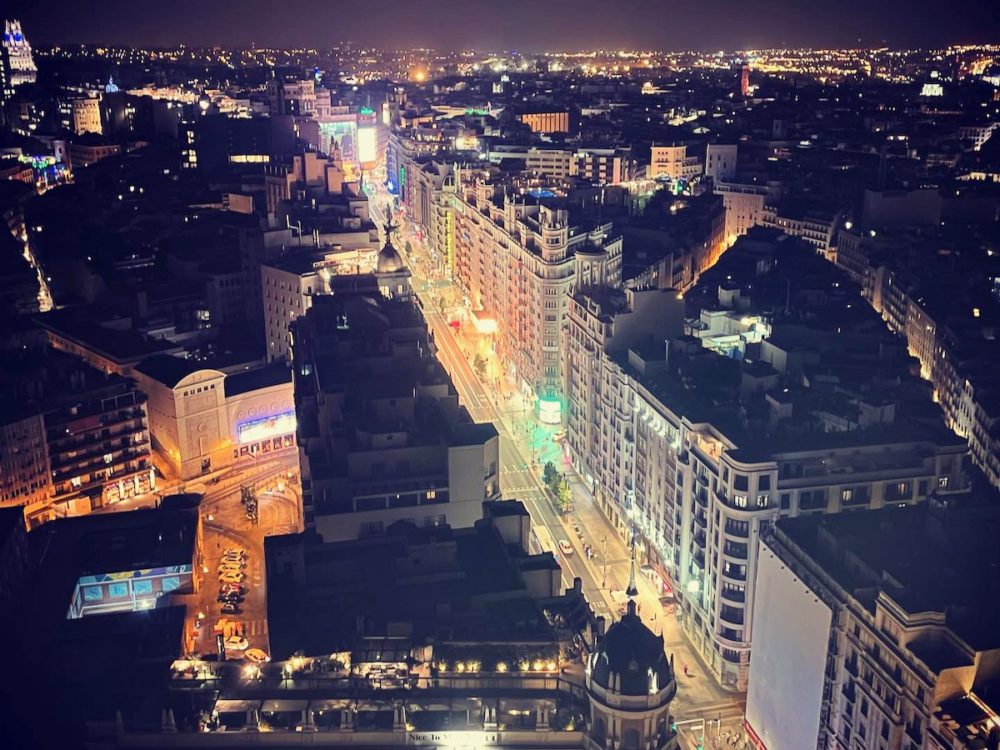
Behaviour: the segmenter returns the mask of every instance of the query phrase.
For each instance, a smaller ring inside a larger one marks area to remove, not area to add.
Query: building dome
[[[388,240],[378,255],[376,269],[378,274],[386,274],[397,273],[405,268],[402,258],[397,251]]]
[[[665,652],[662,636],[657,636],[643,624],[636,612],[634,602],[630,600],[627,612],[622,619],[611,626],[591,656],[590,681],[611,693],[627,696],[648,696],[659,692],[672,683],[674,677],[671,666]]]

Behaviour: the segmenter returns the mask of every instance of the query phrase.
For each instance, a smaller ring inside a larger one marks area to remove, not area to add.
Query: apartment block
[[[559,423],[562,400],[562,332],[570,291],[593,286],[616,286],[620,283],[622,241],[610,222],[602,222],[574,213],[561,201],[509,194],[501,184],[475,178],[462,184],[460,196],[455,201],[455,254],[454,277],[474,308],[497,320],[496,344],[501,355],[527,395],[533,395],[546,404],[545,419]]]
[[[32,523],[63,516],[81,514],[151,491],[156,485],[150,454],[150,440],[145,396],[132,380],[114,375],[105,375],[67,355],[58,352],[29,350],[6,358],[1,376],[4,386],[3,420],[0,429],[0,504],[22,506]]]
[[[338,284],[351,282],[340,277],[373,272],[376,261],[376,244],[366,229],[359,233],[337,233],[349,246],[325,250],[297,252],[271,262],[261,264],[261,289],[263,304],[265,338],[267,349],[266,357],[268,361],[290,361],[292,353],[292,323],[300,316],[306,313],[311,306],[315,296],[333,293]]]
[[[493,425],[473,423],[434,353],[433,343],[419,309],[408,299],[388,299],[376,290],[317,297],[307,314],[299,318],[294,327],[294,367],[296,416],[302,480],[305,524],[327,541],[349,540],[382,533],[399,521],[422,527],[443,525],[470,526],[482,515],[482,501],[499,499],[499,437]]]
[[[666,145],[658,146],[654,144],[651,149],[650,166],[647,176],[651,178],[665,177],[677,180],[692,180],[702,174],[702,164],[699,158],[693,155],[688,155],[686,145]]]
[[[989,747],[995,732],[1000,622],[992,593],[996,585],[997,548],[994,541],[1000,518],[995,491],[931,497],[921,506],[878,510],[869,513],[782,519],[762,538],[756,588],[754,650],[747,705],[747,725],[757,746],[777,750],[819,747],[831,750],[962,750]]]
[[[909,373],[906,351],[882,328],[853,285],[802,241],[760,228],[731,248],[684,298],[688,319],[680,336],[671,317],[659,313],[652,324],[630,326],[631,304],[614,295],[574,295],[567,325],[567,440],[574,465],[590,484],[597,502],[625,539],[637,535],[641,557],[661,586],[679,596],[682,628],[722,686],[744,691],[748,684],[759,535],[781,517],[837,513],[919,503],[932,494],[965,489],[964,442],[948,430],[919,380]],[[630,334],[616,343],[615,331],[623,326]],[[788,281],[794,278],[800,287],[790,295]]]

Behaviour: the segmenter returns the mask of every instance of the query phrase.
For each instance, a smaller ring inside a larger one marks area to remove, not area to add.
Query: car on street
[[[234,635],[225,639],[224,645],[227,650],[234,650],[243,651],[247,649],[249,645],[248,641],[244,636]]]
[[[246,556],[234,556],[223,556],[220,560],[220,564],[237,564],[237,565],[246,563]]]
[[[559,548],[563,555],[569,556],[573,554],[573,549],[571,545],[568,540],[564,539],[559,539],[558,544]]]
[[[220,585],[220,593],[235,593],[241,595],[245,595],[247,591],[246,586],[241,584],[227,584]]]
[[[245,574],[241,573],[224,573],[219,576],[220,583],[242,583],[245,579]]]
[[[262,663],[270,661],[268,654],[261,649],[257,648],[249,648],[244,654],[245,658],[252,662],[258,663]]]
[[[227,548],[223,551],[225,555],[235,555],[246,556],[247,553],[245,549],[241,548]]]
[[[223,614],[233,615],[237,615],[242,613],[242,608],[238,604],[232,603],[227,603],[222,605],[221,610]]]
[[[245,596],[238,593],[220,592],[216,599],[220,603],[241,603],[245,600]]]

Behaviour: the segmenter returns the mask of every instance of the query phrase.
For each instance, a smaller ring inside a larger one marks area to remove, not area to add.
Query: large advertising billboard
[[[802,750],[816,747],[818,740],[828,646],[833,611],[765,544],[761,542],[754,602],[754,623],[746,717],[747,724],[761,745],[769,750]]]
[[[295,432],[296,426],[295,411],[290,411],[239,423],[237,427],[239,443],[244,444],[258,442],[262,440]]]
[[[358,142],[357,153],[359,162],[363,164],[376,162],[377,156],[377,136],[375,126],[363,126],[358,128],[357,136]]]

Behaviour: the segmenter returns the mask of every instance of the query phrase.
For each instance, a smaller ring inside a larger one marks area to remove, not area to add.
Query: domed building
[[[391,235],[395,228],[390,221],[385,228],[386,242],[377,257],[375,273],[380,291],[386,298],[406,300],[410,299],[412,294],[410,284],[411,272],[406,266],[402,257],[392,243]]]
[[[380,274],[394,274],[404,269],[405,265],[401,256],[388,239],[377,257],[376,271]]]
[[[671,662],[666,655],[662,636],[656,635],[643,624],[637,613],[634,600],[629,600],[626,614],[608,630],[589,658],[586,674],[586,684],[590,707],[590,737],[597,746],[609,750],[673,750],[678,747],[677,734],[671,729],[670,704],[676,693],[676,684]]]

